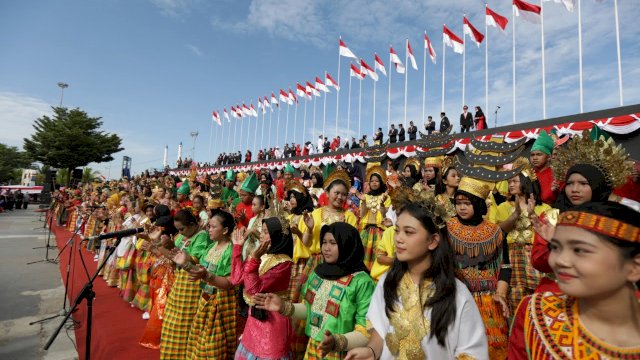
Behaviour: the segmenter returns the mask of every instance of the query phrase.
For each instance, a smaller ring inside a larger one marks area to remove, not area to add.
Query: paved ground
[[[48,351],[43,350],[44,345],[62,320],[62,316],[30,326],[29,323],[58,314],[62,310],[64,291],[57,264],[42,262],[29,265],[26,263],[45,259],[45,248],[32,249],[46,244],[48,232],[43,229],[44,223],[38,214],[33,211],[35,207],[31,204],[28,210],[16,210],[0,214],[0,359],[15,360],[29,359],[63,360],[79,358],[74,346],[75,338],[73,330],[62,330]],[[49,250],[49,258],[55,258],[58,253],[56,247]],[[55,245],[55,238],[51,235],[50,244]]]

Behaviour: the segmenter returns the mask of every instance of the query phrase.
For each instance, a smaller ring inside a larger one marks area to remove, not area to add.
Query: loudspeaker
[[[72,179],[76,180],[80,180],[82,179],[83,171],[82,169],[73,169],[72,174]]]

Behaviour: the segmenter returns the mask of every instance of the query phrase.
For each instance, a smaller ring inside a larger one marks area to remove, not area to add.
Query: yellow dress
[[[396,231],[395,226],[391,226],[384,231],[382,235],[381,241],[379,241],[377,245],[376,250],[385,252],[388,257],[395,257],[395,246],[394,239]],[[389,270],[390,266],[381,264],[376,260],[371,269],[371,277],[376,281],[385,273]]]

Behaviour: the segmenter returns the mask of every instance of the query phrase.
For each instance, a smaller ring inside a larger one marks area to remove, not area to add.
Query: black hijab
[[[286,234],[283,233],[282,225],[279,219],[275,217],[271,217],[263,220],[262,223],[266,225],[270,236],[271,241],[271,245],[267,253],[270,254],[282,254],[287,255],[292,258],[293,254],[293,239],[290,231]]]
[[[574,164],[567,172],[564,183],[566,184],[569,178],[572,174],[577,173],[585,177],[588,182],[592,192],[591,202],[603,202],[607,201],[613,189],[607,182],[605,176],[599,168],[589,164]],[[560,210],[560,212],[566,211],[574,206],[566,195],[564,186],[553,207]]]
[[[411,188],[418,182],[419,182],[421,178],[421,174],[420,174],[418,169],[412,165],[405,165],[403,169],[403,172],[406,167],[409,167],[411,176],[409,178],[403,177],[404,181],[404,185]]]
[[[323,188],[323,178],[321,174],[314,172],[315,173],[311,174],[311,177],[316,179],[316,184],[313,185],[314,188]]]
[[[302,215],[305,210],[311,213],[314,209],[314,205],[313,200],[310,195],[301,193],[297,191],[293,190],[289,190],[286,194],[288,200],[292,193],[296,200],[296,207],[290,211],[295,215]]]
[[[374,176],[377,178],[380,184],[379,188],[375,190],[374,189],[370,189],[369,191],[369,195],[376,196],[385,193],[387,189],[386,185],[383,181],[382,177],[379,174],[375,173],[371,175],[371,176],[368,180],[370,181]]]
[[[461,218],[457,214],[456,216],[460,222],[464,225],[469,226],[476,226],[483,222],[483,217],[487,212],[487,208],[485,200],[479,197],[465,191],[461,190],[456,190],[454,197],[454,199],[459,195],[463,195],[469,199],[472,205],[474,210],[474,214],[472,218],[466,220]]]
[[[326,233],[330,232],[334,237],[338,246],[339,255],[336,263],[332,264],[323,262],[317,265],[314,272],[320,277],[327,280],[336,280],[359,271],[369,272],[364,263],[364,248],[359,233],[356,228],[347,223],[341,222],[337,222],[330,225],[325,225],[321,228],[320,237],[321,243]]]
[[[154,211],[156,218],[159,218],[165,216],[170,216],[171,214],[170,208],[168,206],[164,205],[157,205],[154,210]]]

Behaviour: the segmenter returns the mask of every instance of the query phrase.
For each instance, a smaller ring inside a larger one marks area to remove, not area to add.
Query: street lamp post
[[[60,107],[62,107],[63,101],[63,99],[64,89],[68,87],[69,85],[66,83],[62,82],[58,82],[57,85],[61,88],[61,92]]]
[[[193,145],[192,150],[191,159],[193,162],[195,155],[195,149],[197,136],[199,135],[199,132],[195,131],[196,132],[192,131],[190,134],[193,139]]]

